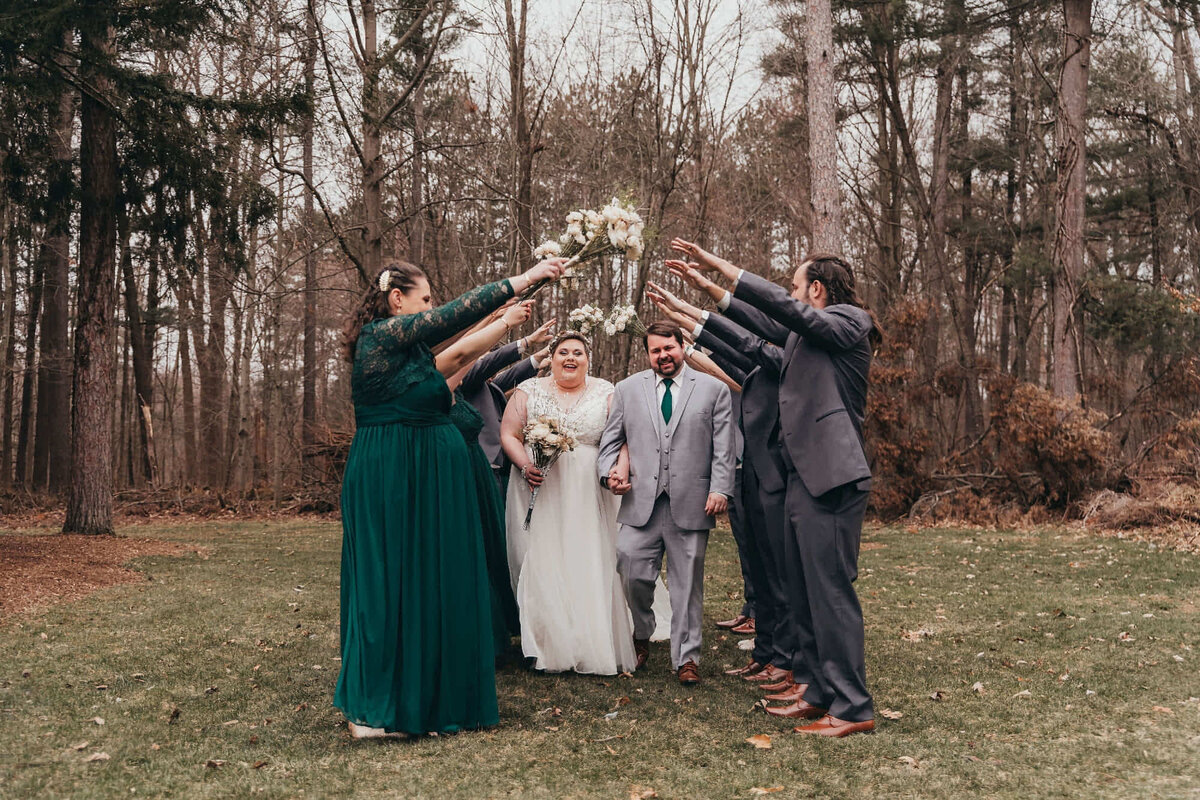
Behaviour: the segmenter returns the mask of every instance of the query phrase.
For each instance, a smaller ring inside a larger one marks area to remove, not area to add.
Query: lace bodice
[[[555,417],[573,430],[579,444],[596,447],[599,442],[605,426],[608,414],[608,400],[614,390],[613,384],[601,378],[588,377],[586,388],[575,405],[564,411],[554,393],[552,377],[528,379],[517,387],[527,394],[526,409],[526,420],[545,415]]]

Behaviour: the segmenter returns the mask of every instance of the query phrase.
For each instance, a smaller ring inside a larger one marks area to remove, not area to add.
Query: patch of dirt
[[[0,536],[0,621],[32,609],[78,599],[104,587],[146,580],[144,575],[123,565],[135,558],[148,555],[180,555],[198,550],[183,544],[151,539],[69,534],[39,535],[12,534]]]

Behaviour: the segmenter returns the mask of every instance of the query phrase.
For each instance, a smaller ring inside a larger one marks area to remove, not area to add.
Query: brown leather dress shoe
[[[750,682],[759,683],[777,683],[791,676],[791,672],[771,664],[760,671],[751,675],[744,675],[743,679]]]
[[[718,628],[727,629],[732,629],[742,625],[752,618],[742,614],[739,614],[732,619],[721,621],[715,623]]]
[[[771,702],[782,702],[786,704],[790,704],[802,699],[809,685],[805,684],[797,684],[793,683],[788,688],[773,694],[766,695],[764,699]]]
[[[754,618],[750,618],[741,624],[730,629],[732,633],[741,634],[752,635],[756,633],[756,623]]]
[[[756,673],[763,670],[766,666],[752,660],[742,667],[725,670],[725,674],[731,676],[743,676]]]
[[[786,706],[766,708],[767,713],[775,717],[791,719],[814,719],[820,717],[827,716],[827,709],[815,706],[799,698],[797,701]]]
[[[766,692],[778,692],[787,690],[794,686],[793,676],[791,671],[787,669],[785,676],[777,682],[769,683],[763,683],[759,685],[760,689]]]
[[[698,668],[694,661],[687,661],[678,670],[678,678],[681,684],[687,686],[693,686],[699,684],[701,680],[698,672]]]
[[[839,738],[858,733],[870,733],[874,731],[875,724],[873,719],[857,722],[847,721],[836,718],[827,714],[809,725],[795,727],[793,732]]]
[[[636,660],[635,671],[644,667],[648,660],[650,639],[638,639],[634,638],[634,645]]]

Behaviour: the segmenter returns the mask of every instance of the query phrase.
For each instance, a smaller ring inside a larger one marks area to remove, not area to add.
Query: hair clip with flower
[[[385,293],[388,291],[390,284],[390,270],[384,269],[380,274],[378,281],[378,285],[379,291]]]

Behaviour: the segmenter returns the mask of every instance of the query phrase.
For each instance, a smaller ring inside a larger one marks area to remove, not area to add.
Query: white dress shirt
[[[684,374],[689,367],[685,364],[681,364],[680,369],[671,377],[672,383],[670,390],[672,394],[673,414],[677,411],[677,404],[679,397],[680,382]],[[666,389],[665,381],[665,377],[655,372],[656,384],[656,396],[660,410]]]

